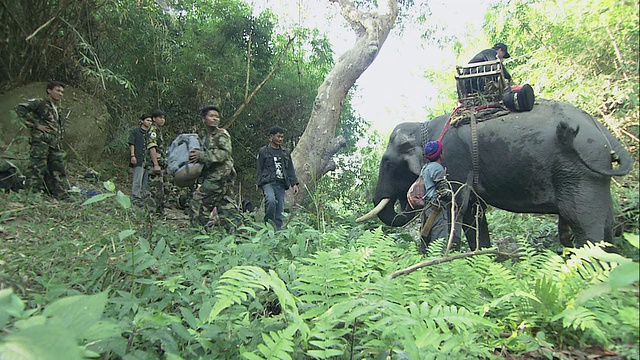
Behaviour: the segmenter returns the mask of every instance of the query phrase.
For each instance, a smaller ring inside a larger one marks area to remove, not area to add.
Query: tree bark
[[[319,88],[308,124],[292,153],[292,157],[301,189],[296,197],[291,191],[287,193],[287,202],[296,204],[307,194],[314,191],[316,181],[329,171],[336,169],[332,158],[346,143],[342,136],[336,136],[335,130],[339,120],[343,102],[348,92],[360,76],[373,62],[394,25],[398,15],[398,7],[397,0],[386,0],[378,1],[378,7],[368,11],[364,11],[356,7],[356,0],[327,0],[339,4],[341,13],[355,32],[357,37],[353,47],[347,51],[340,57]]]

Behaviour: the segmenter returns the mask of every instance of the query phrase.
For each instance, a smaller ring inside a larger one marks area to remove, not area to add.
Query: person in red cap
[[[440,141],[429,141],[424,148],[424,158],[428,160],[421,170],[421,175],[424,181],[426,190],[425,201],[428,204],[425,209],[423,227],[421,233],[421,240],[419,244],[419,249],[421,253],[425,253],[427,245],[433,240],[441,238],[448,239],[449,235],[449,218],[444,201],[449,196],[449,188],[446,178],[446,173],[445,169],[442,165],[442,160],[444,156],[443,145]]]

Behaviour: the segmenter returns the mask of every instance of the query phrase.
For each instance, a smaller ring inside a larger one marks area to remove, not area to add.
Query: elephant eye
[[[401,143],[398,148],[400,153],[405,153],[412,152],[415,147],[416,147],[413,141],[408,141]]]
[[[395,169],[397,166],[398,165],[394,162],[390,161],[387,157],[383,157],[381,160],[381,167],[391,169]]]

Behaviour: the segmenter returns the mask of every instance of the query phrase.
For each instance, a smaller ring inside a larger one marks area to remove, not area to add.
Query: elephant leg
[[[472,251],[483,248],[487,248],[491,246],[487,223],[485,214],[486,206],[476,201],[477,202],[470,203],[463,216],[463,222],[466,226],[464,231],[469,247]]]
[[[573,242],[571,238],[571,235],[570,226],[566,219],[564,219],[562,215],[558,215],[558,232],[560,243],[565,247],[573,247]]]
[[[569,225],[573,233],[575,247],[581,247],[588,241],[595,242],[602,241],[611,242],[612,238],[613,218],[613,205],[609,189],[609,181],[603,182],[590,182],[585,181],[577,185],[580,190],[580,194],[571,193],[570,196],[562,197],[558,197],[558,206],[560,218]]]

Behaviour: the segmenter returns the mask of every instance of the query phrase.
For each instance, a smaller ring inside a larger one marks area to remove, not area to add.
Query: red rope
[[[501,106],[500,104],[494,103],[489,103],[491,104],[482,105],[475,108],[476,111],[478,111],[490,108],[500,108]]]
[[[452,118],[459,110],[463,108],[463,105],[460,104],[460,105],[456,107],[450,116],[445,124],[441,133],[438,139],[438,141],[441,141],[449,127]]]

